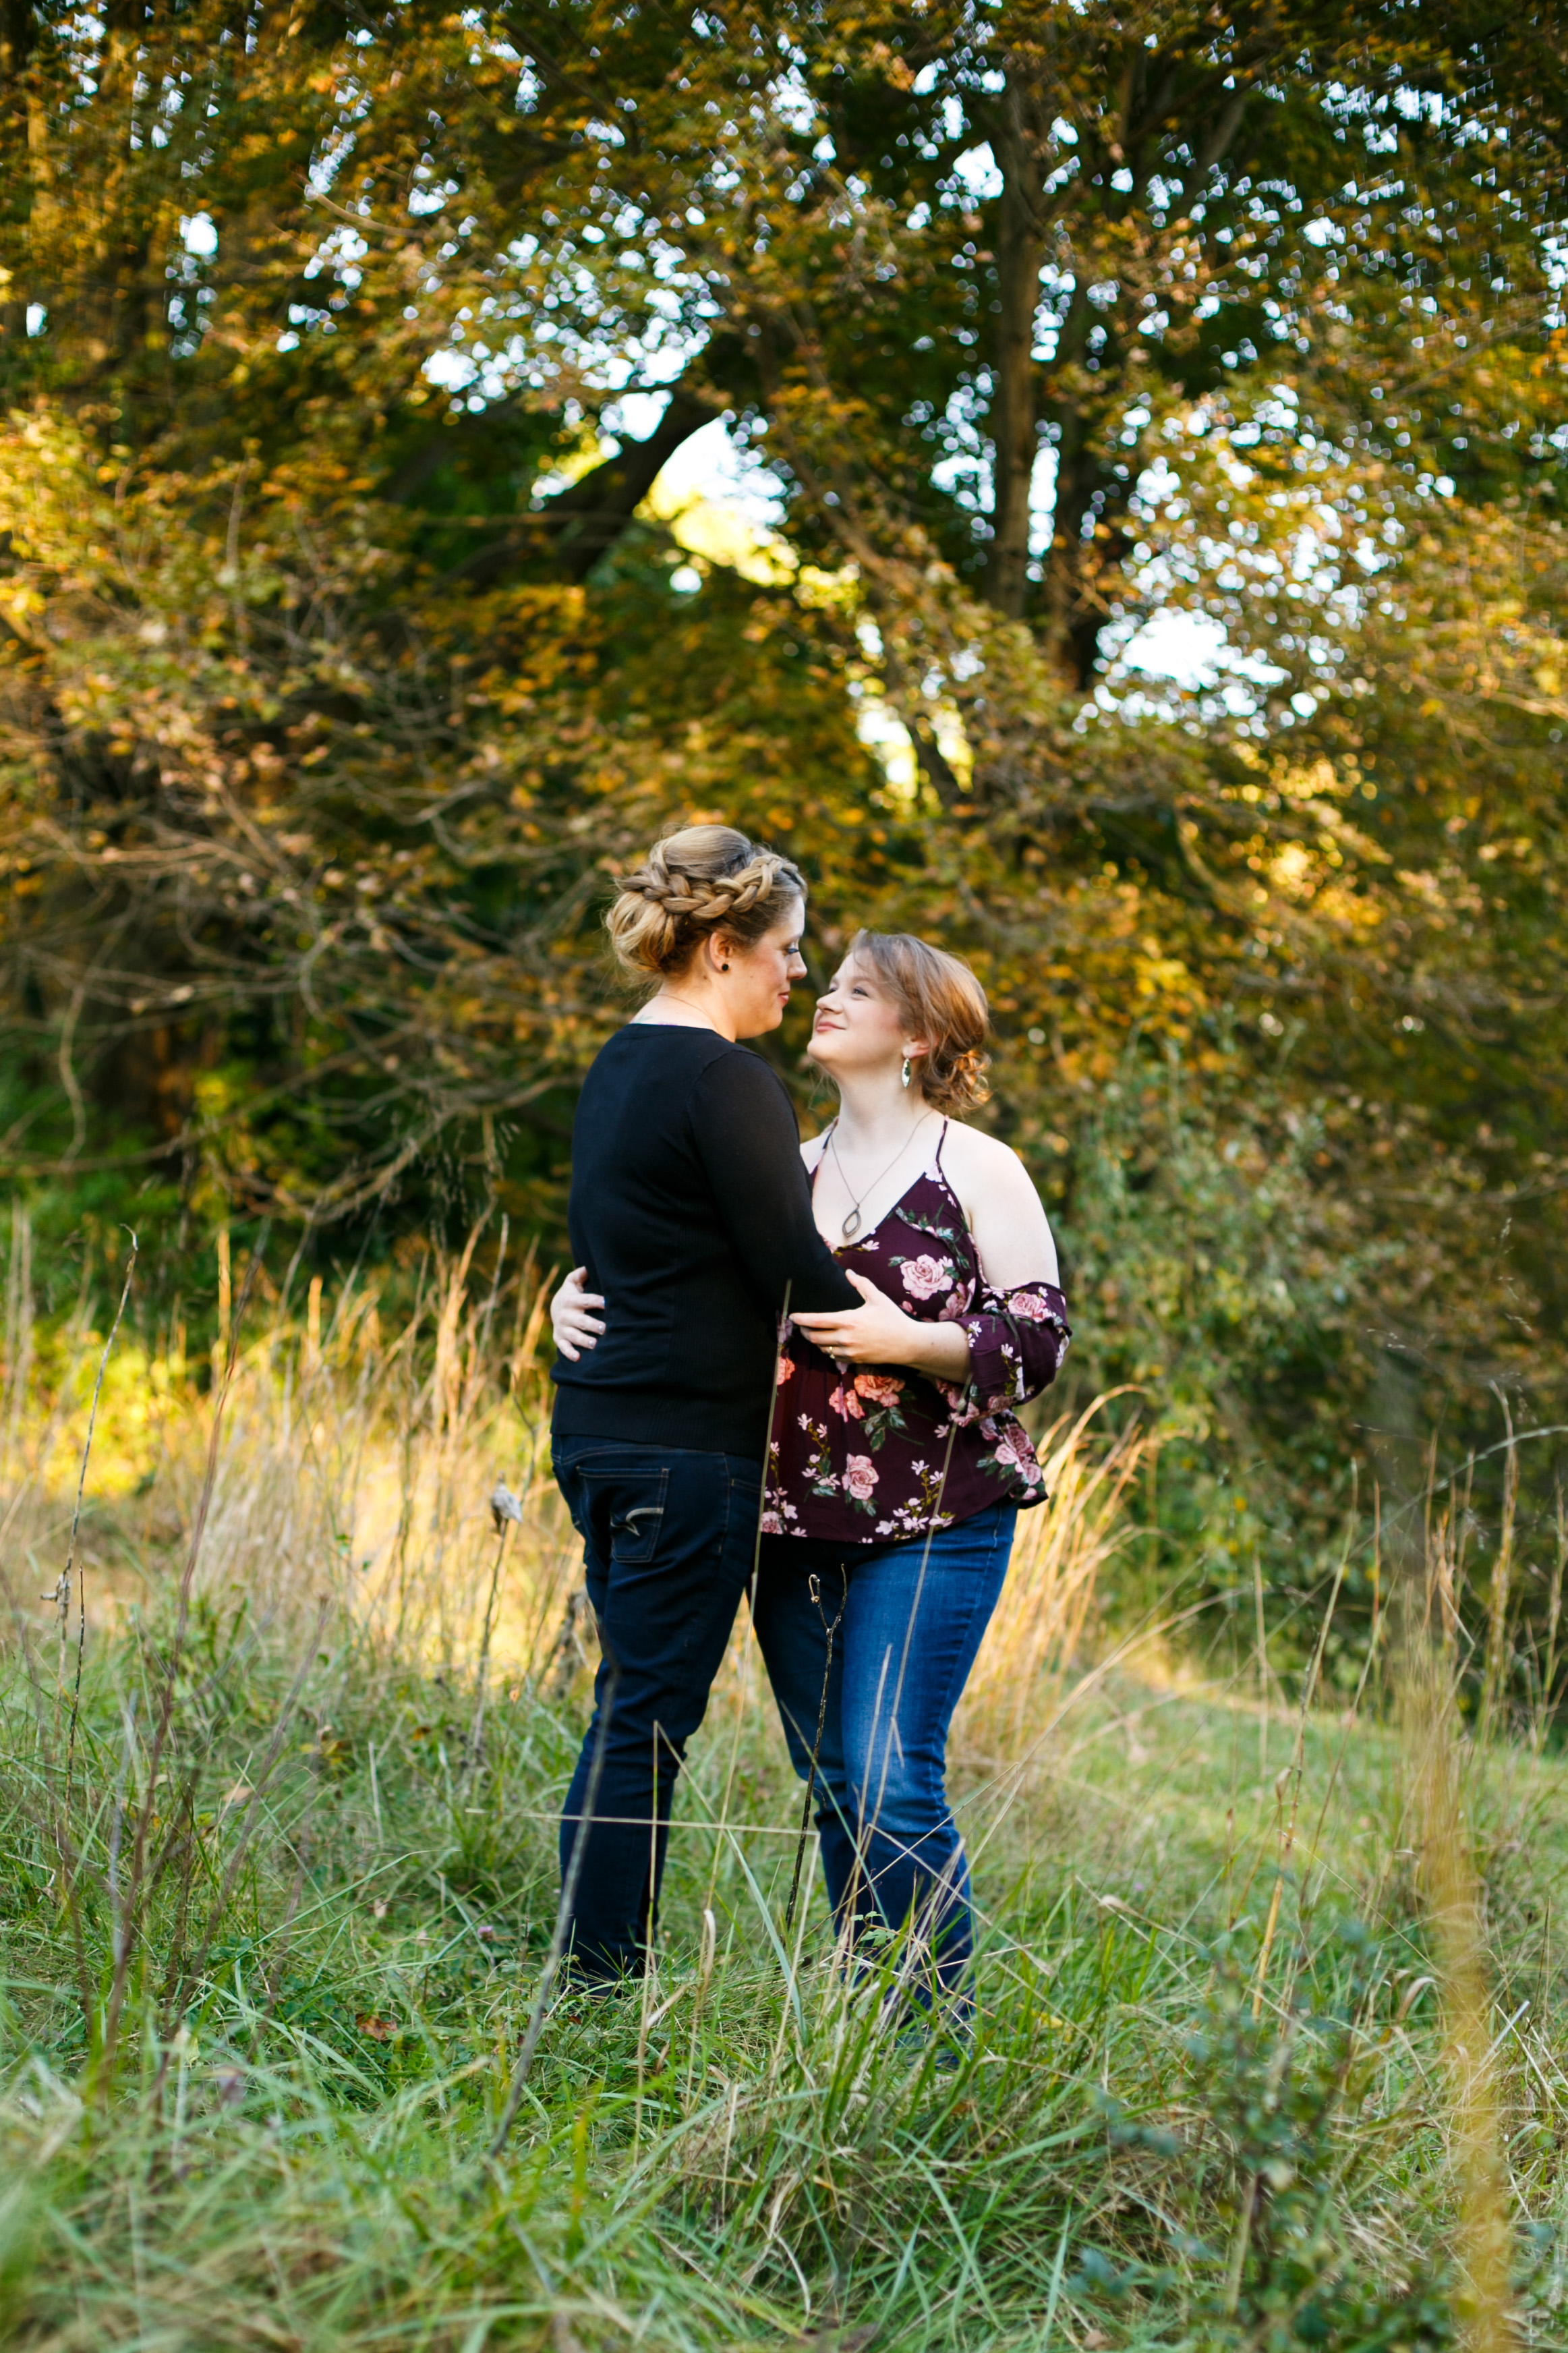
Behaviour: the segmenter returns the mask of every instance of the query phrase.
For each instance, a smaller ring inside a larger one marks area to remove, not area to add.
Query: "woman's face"
[[[737,1038],[755,1037],[778,1028],[787,1006],[793,982],[805,977],[806,969],[799,950],[805,918],[804,902],[797,898],[771,929],[749,947],[735,942],[715,943],[720,961],[728,960],[731,969],[724,977],[726,1000],[735,1022]]]
[[[807,1057],[836,1078],[900,1062],[910,1046],[905,1014],[870,965],[851,955],[842,965],[819,1000]]]

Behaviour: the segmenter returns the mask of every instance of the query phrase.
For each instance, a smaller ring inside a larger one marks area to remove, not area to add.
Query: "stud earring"
[[[911,1064],[910,1059],[907,1054],[903,1060],[901,1072],[901,1085],[907,1091],[911,1082]]]
[[[720,968],[721,972],[727,973],[730,968],[729,962],[722,962]]]

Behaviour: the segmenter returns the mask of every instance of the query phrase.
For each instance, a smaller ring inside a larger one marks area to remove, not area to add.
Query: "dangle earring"
[[[904,1090],[908,1090],[911,1082],[911,1066],[910,1059],[907,1054],[903,1060],[901,1072],[901,1085]]]

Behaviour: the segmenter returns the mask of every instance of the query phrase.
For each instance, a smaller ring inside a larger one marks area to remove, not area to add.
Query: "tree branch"
[[[516,518],[501,537],[475,551],[443,576],[443,588],[463,583],[479,588],[493,586],[524,555],[537,554],[542,534],[552,539],[551,569],[569,580],[581,583],[623,534],[668,460],[685,441],[722,412],[721,395],[676,388],[654,433],[644,441],[629,443],[531,514]]]

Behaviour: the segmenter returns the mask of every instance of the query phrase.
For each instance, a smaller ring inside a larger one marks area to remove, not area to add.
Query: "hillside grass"
[[[1321,1707],[1310,1668],[1281,1678],[1233,1626],[1119,1627],[1113,1605],[1130,1451],[1074,1425],[1052,1431],[1054,1504],[1034,1522],[955,1738],[957,1785],[984,1926],[973,2045],[900,2038],[881,2016],[899,1951],[878,1983],[845,1986],[818,1888],[784,1936],[800,1801],[743,1620],[679,1795],[657,1976],[602,2007],[552,1997],[525,2084],[516,2074],[555,1916],[554,1816],[585,1720],[592,1642],[574,1594],[575,1551],[550,1487],[526,1317],[501,1346],[495,1301],[461,1264],[432,1296],[426,1329],[383,1341],[363,1302],[247,1345],[209,1391],[122,1359],[75,1546],[89,1605],[77,1703],[80,1589],[46,1599],[69,1549],[75,1480],[58,1475],[64,1438],[81,1435],[96,1359],[84,1336],[52,1427],[36,1397],[10,1399],[4,1513],[13,1628],[3,1691],[0,2287],[8,2341],[33,2348],[953,2348],[1553,2345],[1565,2340],[1563,1883],[1568,1862],[1563,1766],[1527,1739],[1466,1737],[1452,1713],[1441,1645],[1426,1708],[1389,1640],[1352,1707]],[[499,1539],[486,1504],[498,1473],[521,1494],[524,1522]]]

